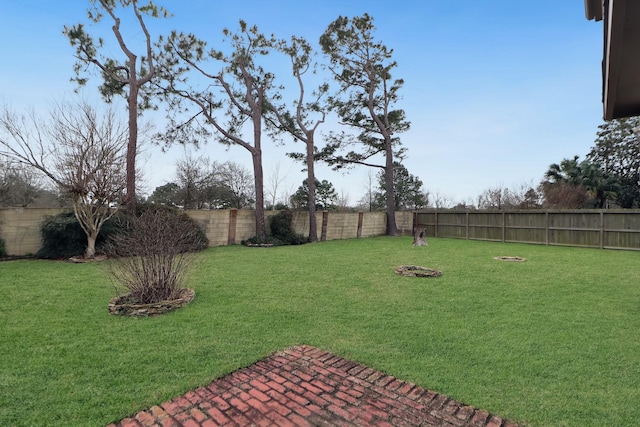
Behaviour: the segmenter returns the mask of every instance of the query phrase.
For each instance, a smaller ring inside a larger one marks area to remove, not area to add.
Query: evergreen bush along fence
[[[4,239],[7,254],[17,256],[35,254],[42,246],[40,230],[41,224],[48,218],[65,211],[65,209],[19,208],[0,208],[0,235]],[[255,211],[230,209],[228,210],[189,210],[184,212],[201,226],[209,240],[209,246],[233,245],[255,236]],[[366,212],[344,213],[326,211],[319,215],[317,226],[319,240],[327,240],[371,237],[385,234],[386,226],[386,212]],[[293,211],[292,216],[292,226],[293,232],[307,236],[309,228],[309,216],[307,211]],[[413,228],[413,212],[396,212],[397,227],[402,234],[411,235]],[[271,216],[277,215],[280,211],[268,211],[266,214],[268,223]]]
[[[419,228],[424,228],[428,236],[480,240],[599,248],[608,249],[640,250],[640,210],[626,210],[541,210],[519,211],[423,211],[414,213],[414,224]]]

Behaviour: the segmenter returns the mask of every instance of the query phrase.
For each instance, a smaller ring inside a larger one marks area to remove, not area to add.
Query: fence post
[[[469,237],[469,212],[466,212],[465,216],[465,220],[466,226],[465,225],[466,231],[466,238],[468,241]]]
[[[547,246],[551,243],[549,241],[550,239],[550,231],[549,226],[550,228],[549,221],[549,213],[547,210],[545,213],[545,243]]]
[[[434,226],[435,230],[434,231],[434,236],[437,237],[438,237],[438,227],[439,229],[438,222],[438,212],[436,210],[435,214],[435,217],[434,222],[435,222]]]
[[[327,232],[328,216],[329,212],[325,210],[325,211],[322,212],[322,220],[321,237],[320,241],[326,241],[327,236]]]
[[[605,229],[604,218],[604,213],[602,210],[600,213],[600,239],[599,237],[600,243],[600,249],[603,249],[604,247],[604,233]]]
[[[505,242],[506,240],[506,216],[505,212],[502,212],[502,242]]]
[[[237,216],[238,210],[235,208],[231,208],[229,211],[228,237],[227,245],[231,245],[235,244],[236,231],[237,221]]]
[[[363,212],[358,212],[358,217],[357,234],[357,238],[360,238],[362,234],[363,220]]]

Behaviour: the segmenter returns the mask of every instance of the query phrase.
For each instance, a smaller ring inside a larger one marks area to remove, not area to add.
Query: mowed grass
[[[196,290],[196,299],[186,307],[161,317],[143,319],[121,318],[107,314],[107,302],[115,294],[102,265],[27,260],[0,263],[0,425],[102,426],[188,391],[282,349],[304,342],[513,420],[531,426],[610,426],[637,425],[640,415],[640,252],[630,252],[429,238],[429,247],[412,247],[410,237],[383,237],[317,243],[297,247],[247,248],[240,246],[211,248],[201,253],[188,285]],[[394,266],[412,264],[441,269],[442,277],[426,279],[404,277],[394,274]],[[521,263],[495,261],[493,256],[519,256],[528,259]]]

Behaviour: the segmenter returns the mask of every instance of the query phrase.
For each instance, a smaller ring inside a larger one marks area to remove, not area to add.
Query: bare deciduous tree
[[[341,212],[348,212],[352,210],[350,206],[350,195],[348,191],[342,189],[339,194],[337,194],[335,203],[336,211]]]
[[[129,223],[123,226],[123,231],[111,237],[107,250],[111,254],[117,257],[117,261],[109,265],[111,275],[117,285],[124,286],[128,292],[127,297],[132,302],[143,304],[155,303],[180,297],[182,293],[185,279],[190,267],[195,260],[193,252],[207,246],[208,242],[203,234],[185,214],[177,214],[169,210],[161,209],[147,209],[139,216],[128,216]]]
[[[279,199],[278,195],[281,185],[287,177],[287,174],[281,174],[280,162],[276,162],[276,163],[272,171],[267,178],[267,183],[266,194],[270,199],[269,203],[272,210],[275,210],[275,207]]]
[[[5,158],[5,160],[0,159],[0,206],[17,206],[22,207],[35,206],[39,204],[55,203],[55,193],[45,188],[43,175],[36,170],[32,168]]]
[[[486,189],[482,194],[478,196],[477,205],[479,209],[495,209],[499,210],[503,209],[508,206],[507,202],[510,197],[510,190],[501,186],[497,186]]]
[[[177,161],[176,166],[175,196],[173,203],[188,209],[223,209],[234,208],[241,209],[252,208],[255,198],[255,192],[253,186],[253,177],[247,169],[236,163],[229,161],[223,163],[212,161],[207,157],[201,156],[196,158],[187,153],[184,158]]]
[[[87,104],[59,103],[52,109],[48,120],[41,119],[33,111],[27,115],[19,115],[5,107],[0,114],[0,153],[20,163],[30,166],[43,173],[71,199],[75,215],[87,237],[87,247],[84,257],[91,258],[95,256],[95,243],[102,226],[118,209],[126,183],[124,168],[126,160],[127,128],[117,120],[114,112],[110,110],[102,115]]]
[[[477,199],[477,207],[480,209],[533,209],[541,207],[539,201],[540,196],[531,183],[524,182],[518,186],[507,188],[501,185],[489,188],[479,195]]]
[[[200,195],[208,184],[210,164],[209,159],[201,156],[196,158],[187,153],[185,157],[176,161],[176,182],[181,190],[179,192],[181,201],[179,204],[186,209],[202,209],[204,201]]]
[[[445,209],[450,208],[453,204],[452,200],[446,195],[442,193],[436,192],[430,199],[430,205],[436,209]]]
[[[253,177],[250,171],[238,163],[228,161],[223,163],[213,162],[212,167],[212,175],[215,181],[219,182],[226,186],[231,190],[232,198],[231,208],[245,209],[254,207],[255,201],[255,191]]]
[[[362,187],[366,191],[357,203],[357,209],[363,211],[373,211],[374,199],[375,193],[374,189],[375,179],[373,173],[370,168],[367,172],[367,176],[365,184]]]
[[[544,197],[543,207],[547,208],[562,209],[578,209],[583,207],[589,199],[589,195],[587,189],[581,185],[576,185],[565,182],[559,182],[548,186],[541,185],[541,187]]]

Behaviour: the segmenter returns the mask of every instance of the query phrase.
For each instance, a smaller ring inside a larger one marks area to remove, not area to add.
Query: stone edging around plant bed
[[[526,261],[526,258],[524,258],[516,256],[498,256],[493,258],[496,260],[513,262],[521,262]]]
[[[149,304],[121,303],[128,298],[128,294],[115,297],[109,303],[108,308],[110,314],[126,316],[141,317],[146,317],[160,315],[179,308],[188,304],[195,298],[195,292],[193,289],[185,288],[181,290],[181,296],[173,300],[167,300]]]
[[[442,272],[438,270],[425,267],[410,265],[403,265],[395,268],[395,272],[400,275],[412,277],[438,277],[442,275]]]
[[[96,255],[95,257],[91,258],[86,258],[83,256],[77,256],[71,257],[67,260],[73,263],[86,263],[103,261],[107,259],[107,255]]]

